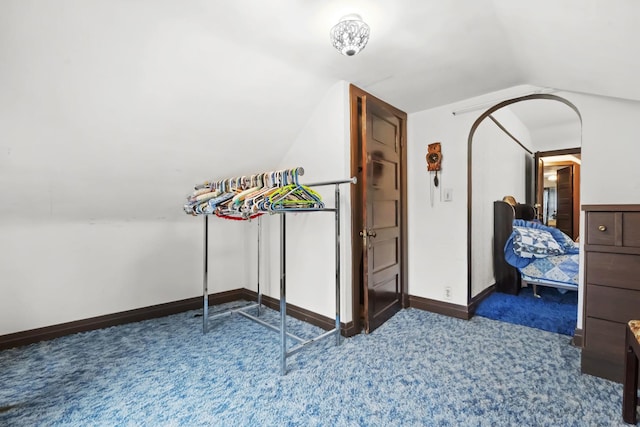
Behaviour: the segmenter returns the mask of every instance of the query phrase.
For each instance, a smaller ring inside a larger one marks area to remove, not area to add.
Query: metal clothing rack
[[[340,328],[340,296],[341,292],[340,255],[340,185],[346,183],[357,184],[357,177],[344,180],[321,182],[304,185],[310,187],[335,185],[335,203],[333,208],[290,209],[290,212],[334,212],[335,220],[335,327],[330,330],[310,339],[304,339],[291,333],[287,332],[286,313],[286,216],[288,212],[284,210],[271,213],[280,215],[280,326],[275,326],[259,318],[262,305],[262,293],[260,287],[260,242],[262,217],[258,217],[258,263],[257,303],[237,308],[229,309],[219,313],[209,316],[208,285],[208,215],[204,215],[203,269],[203,333],[207,333],[209,320],[236,313],[280,333],[280,367],[282,376],[286,374],[286,359],[311,344],[333,335],[335,336],[336,345],[340,345],[341,341]],[[287,337],[298,343],[288,349]],[[256,315],[246,312],[256,307]]]

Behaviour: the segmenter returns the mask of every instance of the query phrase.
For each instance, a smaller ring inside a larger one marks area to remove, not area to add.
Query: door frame
[[[362,119],[366,111],[366,99],[368,98],[382,104],[388,109],[401,118],[401,130],[402,134],[400,144],[401,156],[400,187],[401,199],[400,208],[401,226],[400,235],[401,257],[400,261],[401,283],[401,297],[402,307],[406,308],[409,304],[408,287],[408,254],[407,191],[407,114],[384,101],[350,83],[349,89],[350,123],[350,158],[351,176],[359,176],[358,161],[363,157],[362,144],[363,135],[366,128],[366,121]],[[363,249],[362,240],[359,234],[364,217],[364,212],[362,186],[360,181],[351,188],[351,227],[352,259],[352,319],[353,327],[348,329],[345,335],[350,336],[359,334],[364,326],[361,317],[360,300],[363,290],[360,285],[362,280],[361,254]]]
[[[557,162],[552,165],[547,165],[544,161],[545,158],[563,155],[581,154],[582,147],[571,148],[547,151],[541,151],[534,153],[535,159],[535,189],[536,199],[534,204],[543,207],[542,193],[544,185],[543,171],[539,170],[540,166],[539,160],[543,160],[543,166],[572,165],[576,164],[572,162]],[[581,169],[576,172],[574,168],[573,181],[573,227],[573,234],[579,237],[580,210],[581,198]],[[571,237],[575,239],[572,235]]]

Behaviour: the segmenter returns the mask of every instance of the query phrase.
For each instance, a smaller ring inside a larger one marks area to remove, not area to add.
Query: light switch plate
[[[453,189],[451,188],[446,188],[444,189],[443,190],[443,201],[448,202],[448,201],[452,201],[453,194]]]

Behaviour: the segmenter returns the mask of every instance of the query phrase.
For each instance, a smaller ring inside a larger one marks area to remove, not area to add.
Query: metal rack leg
[[[262,295],[260,285],[260,268],[261,236],[261,217],[258,217],[258,229],[257,246],[258,244],[257,253],[257,305],[258,303],[257,310],[257,316],[260,316],[261,312],[262,300]]]
[[[281,374],[286,375],[286,355],[287,351],[286,318],[286,236],[286,226],[285,215],[281,213],[280,218],[280,321],[281,343],[281,355],[280,359],[281,363]]]
[[[208,319],[208,253],[208,216],[204,214],[204,230],[203,253],[203,333],[207,333]]]
[[[340,295],[341,291],[340,286],[340,277],[341,273],[340,266],[340,195],[339,184],[335,184],[335,209],[336,207],[335,216],[335,257],[336,255],[335,264],[336,268],[335,287],[335,303],[336,301],[335,311],[336,345],[339,345],[341,340],[340,328]]]

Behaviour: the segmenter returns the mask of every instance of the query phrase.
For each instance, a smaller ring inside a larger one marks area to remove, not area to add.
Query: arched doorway
[[[527,101],[542,100],[560,106],[570,112],[576,122],[578,145],[581,145],[582,121],[580,113],[576,107],[569,101],[561,97],[550,94],[536,94],[510,99],[502,102],[490,108],[478,117],[471,128],[468,139],[468,158],[467,241],[467,293],[469,306],[474,307],[477,302],[478,298],[482,298],[482,291],[492,284],[487,282],[494,279],[492,267],[488,267],[488,271],[481,271],[487,264],[491,265],[492,251],[483,248],[493,236],[493,229],[487,229],[486,220],[489,216],[493,217],[492,202],[509,193],[499,194],[492,194],[478,178],[478,173],[485,173],[480,169],[488,165],[486,174],[493,174],[492,180],[500,179],[500,175],[496,175],[496,170],[500,170],[499,159],[492,158],[492,153],[474,152],[474,138],[481,125],[492,121],[501,128],[501,123],[494,118],[502,111],[509,110],[519,103],[523,104]],[[536,150],[530,143],[528,148],[506,129],[502,128],[514,144],[521,146],[513,150],[520,150],[528,159],[528,170],[525,174],[525,161],[521,164],[522,187],[524,188],[525,175],[530,182],[526,183],[527,190],[520,192],[519,201],[535,204],[538,196],[533,190],[537,177],[534,173],[537,163],[534,151],[551,151],[547,145],[541,150]],[[477,198],[486,196],[492,205],[484,206],[478,202]],[[511,174],[519,172],[511,170]],[[579,220],[579,210],[577,215]]]

